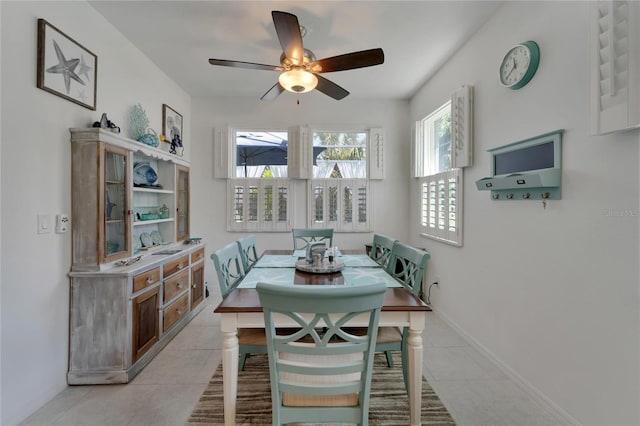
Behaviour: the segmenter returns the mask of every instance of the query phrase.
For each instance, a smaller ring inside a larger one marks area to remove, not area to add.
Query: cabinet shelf
[[[138,226],[145,225],[163,223],[168,222],[172,222],[176,219],[172,218],[164,218],[162,219],[142,220],[133,222],[133,226]]]
[[[143,188],[141,187],[134,187],[133,190],[135,192],[147,193],[164,194],[172,194],[176,193],[173,190],[163,189]]]

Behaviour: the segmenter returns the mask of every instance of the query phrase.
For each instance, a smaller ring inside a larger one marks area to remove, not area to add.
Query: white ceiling
[[[497,1],[235,1],[90,1],[90,4],[168,75],[193,97],[210,96],[252,96],[258,98],[277,82],[278,72],[230,68],[209,65],[208,58],[225,59],[279,65],[280,47],[271,17],[271,10],[280,10],[296,14],[300,24],[307,29],[303,46],[313,51],[318,59],[373,48],[383,48],[385,55],[385,64],[367,68],[323,74],[327,78],[347,89],[351,98],[408,98],[468,39],[485,23],[503,2]]]

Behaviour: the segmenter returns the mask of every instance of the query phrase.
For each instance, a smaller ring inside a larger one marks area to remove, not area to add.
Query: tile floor
[[[77,386],[67,388],[22,422],[21,426],[55,425],[122,426],[128,425],[145,426],[180,426],[184,424],[221,359],[221,334],[219,330],[219,317],[211,312],[216,304],[213,295],[207,301],[208,306],[156,356],[154,360],[128,385]],[[558,425],[557,420],[534,401],[486,358],[471,346],[434,313],[429,313],[424,336],[424,358],[425,376],[459,425],[507,425],[511,426]]]

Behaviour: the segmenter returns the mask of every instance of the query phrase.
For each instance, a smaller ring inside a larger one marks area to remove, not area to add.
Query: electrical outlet
[[[56,217],[56,233],[66,233],[68,230],[70,221],[68,215],[66,214],[58,214]]]

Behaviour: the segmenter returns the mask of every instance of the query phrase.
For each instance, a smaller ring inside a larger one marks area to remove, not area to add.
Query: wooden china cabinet
[[[103,129],[70,129],[72,149],[72,264],[70,274],[70,331],[68,384],[90,384],[127,383],[204,307],[204,268],[205,248],[203,243],[190,243],[189,163],[179,157]]]

